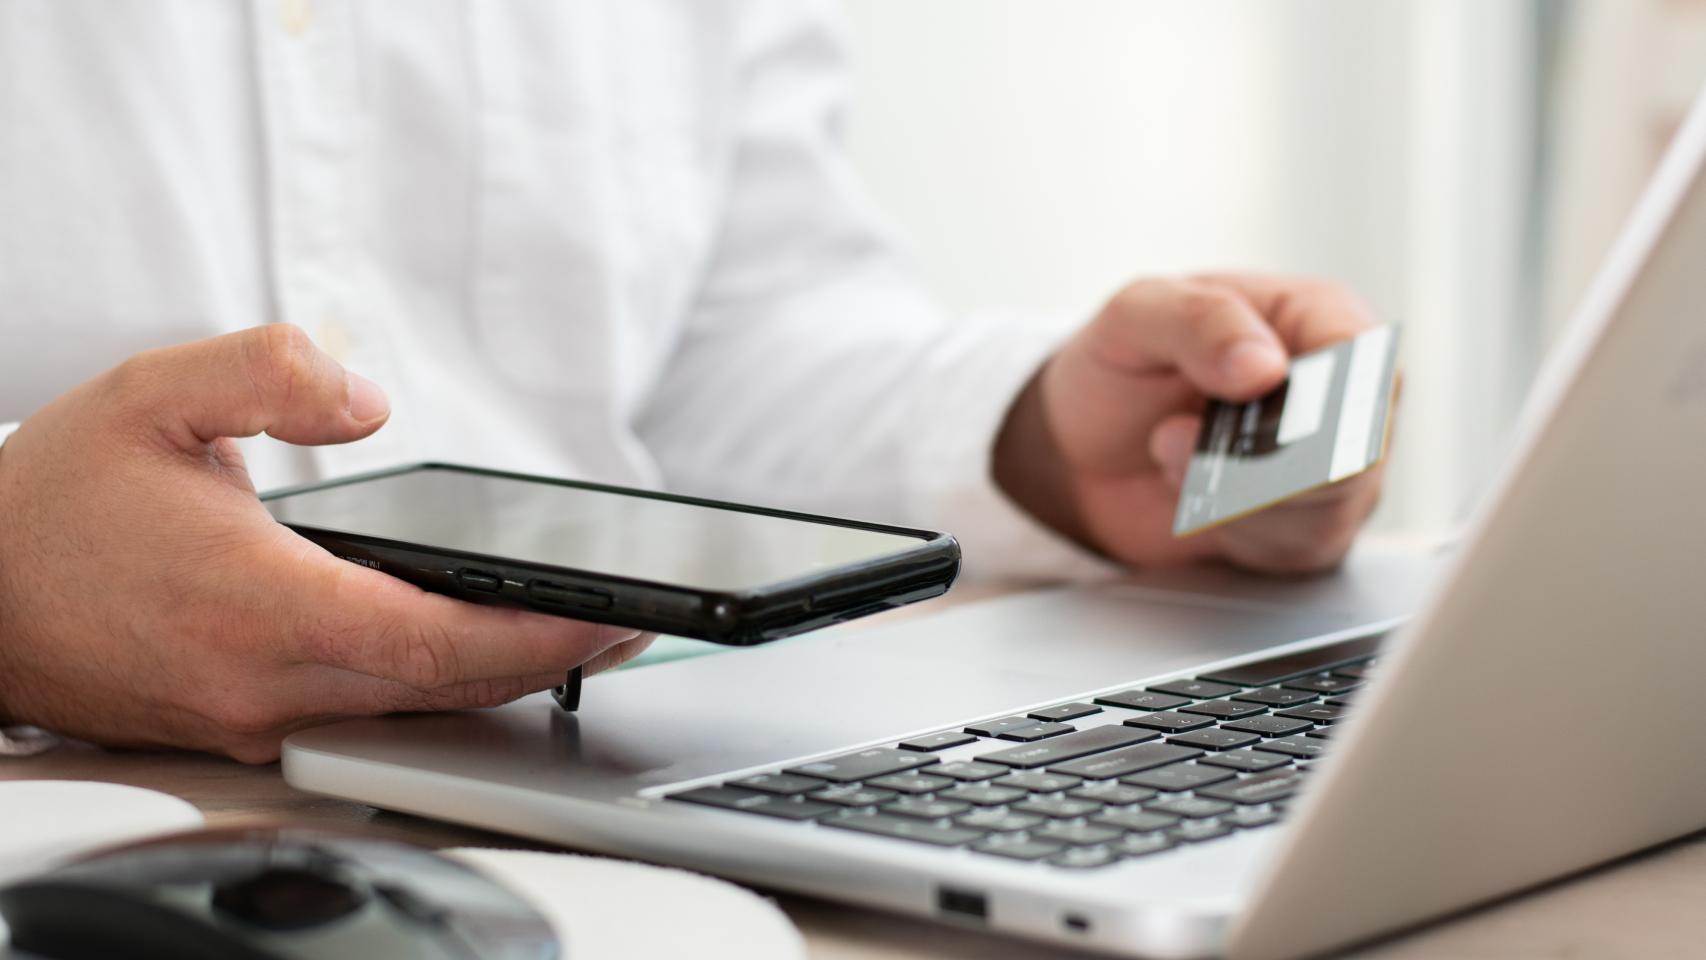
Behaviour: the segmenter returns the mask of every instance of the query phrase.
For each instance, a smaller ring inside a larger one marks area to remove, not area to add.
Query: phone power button
[[[459,583],[466,589],[484,592],[500,592],[503,581],[498,576],[484,571],[464,568],[458,572]]]

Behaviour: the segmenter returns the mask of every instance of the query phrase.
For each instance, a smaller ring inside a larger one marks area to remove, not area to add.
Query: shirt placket
[[[383,385],[398,384],[395,353],[385,339],[383,326],[363,308],[360,293],[363,251],[356,227],[359,192],[357,152],[360,103],[352,11],[345,0],[257,0],[255,23],[261,131],[265,158],[265,204],[270,236],[268,256],[275,319],[299,326],[340,363]],[[312,455],[322,476],[337,475],[408,460],[403,430],[383,430],[356,445],[316,447]]]

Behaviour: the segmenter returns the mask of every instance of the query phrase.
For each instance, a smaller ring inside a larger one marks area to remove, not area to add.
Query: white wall
[[[1140,274],[1224,267],[1319,273],[1346,279],[1388,319],[1405,324],[1407,383],[1392,482],[1381,522],[1389,526],[1432,527],[1455,518],[1494,460],[1515,391],[1507,355],[1525,316],[1517,304],[1527,135],[1527,3],[1381,0],[1201,0],[1191,3],[1078,0],[1068,4],[1017,0],[846,0],[859,56],[857,106],[850,131],[855,156],[879,199],[898,222],[940,297],[957,309],[994,304],[1089,314],[1121,281]]]

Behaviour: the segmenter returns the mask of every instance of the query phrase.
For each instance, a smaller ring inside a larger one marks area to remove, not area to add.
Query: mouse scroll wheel
[[[439,926],[448,922],[450,917],[449,910],[415,893],[408,888],[392,884],[376,884],[374,888],[376,894],[399,912],[419,923],[430,926]]]
[[[219,884],[214,891],[211,904],[220,912],[253,926],[274,931],[296,931],[318,926],[346,916],[360,909],[368,898],[363,891],[321,873],[289,867],[274,867],[255,875]]]

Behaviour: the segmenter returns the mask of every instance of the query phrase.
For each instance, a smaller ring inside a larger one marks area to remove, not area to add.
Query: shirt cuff
[[[1082,321],[992,315],[958,325],[934,353],[925,387],[909,486],[919,498],[915,512],[955,536],[961,542],[964,574],[967,578],[1058,582],[1109,578],[1123,572],[1119,565],[1082,547],[1038,521],[1003,492],[993,478],[993,448],[1010,406],[1046,360]]]

